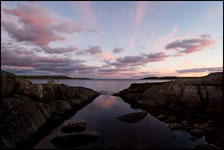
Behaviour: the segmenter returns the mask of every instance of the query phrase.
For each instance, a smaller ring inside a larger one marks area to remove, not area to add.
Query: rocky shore
[[[14,74],[1,70],[1,149],[10,149],[20,147],[25,143],[30,143],[34,138],[37,134],[42,135],[45,130],[49,132],[49,128],[51,128],[63,122],[63,120],[72,115],[79,109],[89,103],[100,94],[88,88],[81,87],[77,87],[69,86],[62,84],[32,84],[29,80],[21,79],[17,78]]]
[[[203,77],[189,78],[179,78],[174,81],[165,82],[161,83],[144,83],[132,84],[129,88],[114,94],[113,95],[122,97],[121,98],[125,101],[129,103],[134,108],[141,108],[147,111],[151,114],[156,117],[160,120],[166,122],[171,130],[182,130],[186,131],[192,135],[192,140],[196,140],[197,138],[205,136],[206,141],[208,141],[210,147],[214,145],[224,148],[224,134],[223,122],[224,124],[223,115],[223,72],[219,73],[212,73],[208,75]],[[195,147],[200,149],[200,146]]]

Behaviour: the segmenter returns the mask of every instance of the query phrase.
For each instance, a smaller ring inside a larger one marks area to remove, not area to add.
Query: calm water
[[[103,148],[101,149],[110,148],[133,148],[137,149],[144,148],[149,149],[153,148],[166,149],[193,149],[195,145],[200,144],[207,143],[204,138],[200,138],[193,141],[190,140],[191,136],[187,133],[182,131],[172,131],[168,128],[166,123],[160,121],[148,113],[146,117],[136,123],[128,123],[118,120],[117,117],[126,114],[136,112],[144,112],[140,109],[135,109],[131,108],[129,104],[125,103],[120,97],[116,97],[111,95],[100,95],[91,103],[86,106],[82,109],[78,111],[75,115],[68,120],[64,121],[64,123],[74,120],[85,120],[87,124],[86,130],[93,130],[99,132],[99,138],[97,141],[84,146],[78,147],[76,148]],[[79,86],[83,86],[91,88],[97,91],[108,91],[117,92],[130,86],[131,82],[132,83],[146,82],[147,81],[139,80],[126,81],[116,80],[103,80],[95,80],[97,81],[89,80],[59,80],[68,85]],[[54,136],[60,132],[60,126],[54,129],[51,134],[43,138],[34,148],[43,149],[45,148],[50,149],[55,149],[56,147],[49,142]],[[48,80],[30,80],[35,83],[45,82]],[[153,81],[148,80],[147,82]]]
[[[59,79],[57,83],[63,83],[70,86],[82,86],[88,88],[90,88],[96,91],[103,91],[118,92],[129,87],[132,83],[138,83],[155,82],[161,82],[170,81],[168,80],[75,80],[65,79],[61,79],[60,81]],[[30,79],[31,82],[36,83],[46,83],[49,81],[45,79]]]

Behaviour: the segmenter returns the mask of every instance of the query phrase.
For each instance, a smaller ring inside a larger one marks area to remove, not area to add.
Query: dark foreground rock
[[[206,141],[215,145],[219,147],[224,148],[224,131],[223,104],[223,73],[212,73],[208,75],[203,77],[193,78],[179,78],[174,81],[165,82],[161,83],[134,83],[128,88],[112,95],[119,96],[125,101],[131,104],[131,107],[136,108],[141,108],[147,111],[152,115],[156,117],[160,120],[164,122],[170,124],[167,126],[173,130],[184,130],[188,132],[194,138],[200,138],[204,136]]]
[[[72,148],[88,144],[97,140],[99,135],[97,132],[93,131],[87,131],[89,130],[81,132],[67,133],[62,133],[54,137],[51,141],[53,144],[59,148]]]
[[[62,84],[32,84],[29,80],[18,79],[15,75],[1,70],[1,131],[1,148],[4,149],[14,148],[21,144],[25,141],[27,141],[38,132],[41,127],[45,126],[48,122],[48,130],[51,125],[58,125],[58,123],[62,123],[64,119],[74,113],[79,107],[87,104],[100,94],[90,89],[82,87],[73,87]]]
[[[136,83],[132,84],[129,88],[112,95],[120,96],[125,101],[139,105],[143,105],[147,107],[151,107],[164,108],[172,110],[181,110],[179,111],[188,110],[193,110],[206,112],[211,113],[223,113],[223,73],[212,73],[207,76],[197,78],[181,79],[181,78],[174,81],[165,82],[161,83]]]
[[[130,123],[135,123],[143,119],[147,114],[147,112],[134,112],[136,113],[132,113],[120,116],[121,117],[118,117],[119,120]]]
[[[74,132],[80,131],[84,131],[86,128],[86,122],[84,121],[72,121],[74,122],[69,122],[65,124],[61,127],[61,131],[65,133]]]

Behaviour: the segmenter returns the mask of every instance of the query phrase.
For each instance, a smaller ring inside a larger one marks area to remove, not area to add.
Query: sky
[[[32,2],[6,2],[1,2],[1,69],[19,75],[64,75],[72,77],[103,78],[139,78],[151,76],[203,76],[209,73],[223,71],[223,1],[205,1],[191,2],[165,1],[161,2],[151,1],[130,1],[114,2],[86,1],[82,2],[74,1],[64,2],[60,1]]]

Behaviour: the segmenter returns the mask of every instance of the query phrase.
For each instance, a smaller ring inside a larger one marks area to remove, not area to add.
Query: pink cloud
[[[194,38],[185,40],[177,40],[173,42],[167,44],[165,48],[168,49],[174,49],[179,53],[183,53],[187,54],[195,52],[200,51],[209,47],[215,44],[216,42],[208,35],[202,35],[198,38]]]
[[[9,15],[11,15],[17,17],[20,24],[20,27],[14,23],[8,23],[7,18],[3,18],[2,25],[4,28],[9,34],[9,36],[15,39],[20,42],[30,42],[39,46],[46,46],[51,42],[61,40],[65,40],[65,37],[60,34],[60,35],[57,33],[64,33],[71,34],[77,32],[96,32],[96,29],[92,28],[91,29],[87,28],[83,28],[84,24],[75,22],[64,18],[57,15],[56,14],[49,11],[40,7],[35,4],[29,3],[31,4],[18,4],[16,9],[12,9],[2,8],[3,12]]]
[[[103,52],[99,54],[98,53],[98,57],[102,60],[110,60],[115,61],[113,60],[117,59],[108,52]]]

